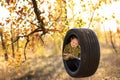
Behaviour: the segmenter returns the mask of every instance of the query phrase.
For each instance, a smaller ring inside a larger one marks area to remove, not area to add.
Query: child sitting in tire
[[[78,39],[74,36],[73,35],[70,39],[70,43],[67,44],[67,46],[66,44],[63,52],[64,56],[63,54],[63,60],[66,61],[68,66],[71,70],[76,71],[79,66],[81,58],[80,57],[81,50]]]
[[[78,39],[74,36],[73,35],[70,39],[70,43],[68,43],[65,47],[63,52],[64,52],[63,60],[64,59],[65,60],[70,60],[75,58],[79,59],[81,51]]]

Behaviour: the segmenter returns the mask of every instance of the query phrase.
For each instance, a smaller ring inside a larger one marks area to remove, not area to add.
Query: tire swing
[[[98,40],[96,35],[92,30],[84,28],[80,28],[78,29],[71,29],[67,32],[65,37],[64,39],[62,53],[62,58],[64,55],[64,51],[63,53],[66,44],[70,43],[70,38],[71,36],[75,36],[78,39],[80,47],[81,47],[81,53],[79,57],[80,59],[78,63],[78,66],[76,67],[73,66],[68,64],[63,58],[63,60],[64,66],[66,70],[66,71],[70,76],[75,78],[86,77],[93,75],[96,71],[98,67],[100,58],[100,48]]]

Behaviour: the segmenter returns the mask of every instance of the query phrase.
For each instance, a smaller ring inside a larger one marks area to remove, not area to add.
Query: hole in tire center
[[[72,60],[70,60],[66,61],[67,67],[68,67],[70,71],[74,72],[78,69],[80,61],[81,60],[74,59]]]
[[[81,56],[79,54],[77,57],[73,54],[78,54],[80,51],[81,50],[76,48],[79,48],[77,47],[81,45],[80,44],[78,39],[75,35],[71,35],[71,36],[67,38],[64,49],[66,48],[66,44],[68,47],[68,45],[72,47],[74,48],[73,49],[69,48],[71,49],[68,49],[68,52],[66,51],[62,53],[65,55],[67,55],[65,53],[74,53],[72,54],[76,57],[68,60],[64,60],[66,61],[66,64],[70,71],[74,72],[78,69],[80,61],[80,60],[77,59]],[[73,40],[73,47],[72,45],[71,42],[73,39],[74,41]],[[79,43],[77,44],[74,43],[74,42],[77,41]],[[74,47],[76,45],[78,46]],[[75,53],[74,51],[75,49]],[[76,52],[76,50],[77,50],[77,51]]]

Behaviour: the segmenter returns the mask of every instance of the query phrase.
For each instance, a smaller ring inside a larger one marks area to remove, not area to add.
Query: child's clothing
[[[75,46],[75,48],[71,46],[70,42],[69,44],[66,45],[64,49],[64,54],[63,59],[65,60],[69,60],[67,59],[66,58],[67,53],[68,54],[72,54],[73,56],[77,58],[80,57],[81,49],[79,44],[76,48]]]

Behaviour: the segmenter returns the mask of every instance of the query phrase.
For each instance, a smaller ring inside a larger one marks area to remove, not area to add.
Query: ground
[[[13,68],[13,67],[11,68],[4,65],[3,67],[0,67],[0,72],[1,70],[0,75],[1,73],[0,78],[0,80],[120,80],[120,54],[110,53],[108,53],[110,52],[104,49],[109,47],[105,47],[101,49],[101,53],[100,62],[99,66],[95,74],[89,77],[81,78],[73,78],[68,75],[64,68],[63,61],[62,63],[62,58],[60,54],[51,54],[48,56],[37,56],[32,54],[31,53],[32,57],[29,57],[26,62],[24,62],[19,66],[17,66]]]

